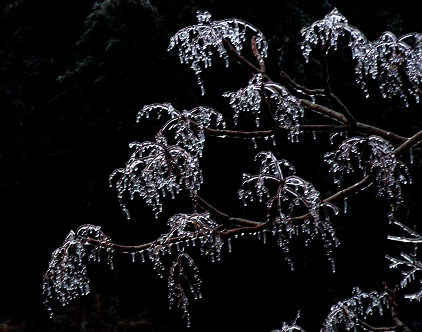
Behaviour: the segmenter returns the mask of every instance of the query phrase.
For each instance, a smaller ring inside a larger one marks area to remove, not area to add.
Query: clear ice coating
[[[66,237],[62,245],[53,252],[49,263],[49,267],[43,277],[42,285],[43,293],[45,297],[44,303],[51,312],[49,302],[53,295],[54,291],[58,300],[65,306],[78,295],[86,295],[90,292],[89,283],[86,266],[83,262],[83,258],[86,254],[85,246],[90,238],[97,241],[93,244],[87,260],[100,261],[100,250],[105,249],[108,254],[107,263],[113,269],[113,245],[111,239],[102,232],[99,226],[87,224],[80,226],[76,231],[70,231]]]
[[[262,57],[267,57],[268,44],[262,32],[252,25],[242,20],[233,18],[216,21],[211,20],[211,14],[206,11],[202,12],[198,11],[197,14],[198,24],[187,27],[178,31],[175,35],[171,37],[168,50],[170,50],[179,45],[179,58],[182,63],[190,64],[190,66],[197,76],[202,93],[204,95],[204,89],[203,82],[200,75],[203,69],[211,66],[212,62],[213,50],[216,49],[219,57],[224,58],[227,67],[229,63],[228,55],[223,43],[223,39],[228,40],[233,46],[237,52],[241,51],[246,40],[246,35],[249,31],[256,39],[256,46],[257,50]]]
[[[364,174],[371,173],[375,173],[375,179],[377,182],[378,196],[382,196],[386,197],[393,208],[398,206],[402,201],[402,192],[401,185],[406,184],[411,182],[411,178],[407,167],[402,161],[398,160],[393,152],[394,148],[391,143],[378,136],[370,136],[366,138],[358,137],[348,138],[342,142],[336,151],[326,153],[323,158],[330,166],[330,172],[332,172],[334,177],[334,183],[340,185],[343,177],[345,173],[354,172],[356,166],[363,171]]]
[[[292,331],[306,332],[298,325],[297,324],[297,320],[299,319],[300,315],[300,310],[299,310],[294,320],[290,326],[287,322],[282,322],[282,326],[281,329],[277,329],[270,332],[294,332]]]
[[[261,109],[262,92],[268,94],[270,100],[274,101],[275,105],[275,110],[273,116],[279,125],[290,129],[292,135],[299,135],[299,120],[304,114],[304,110],[299,101],[295,96],[291,95],[285,87],[273,82],[263,82],[261,74],[255,74],[249,82],[247,87],[241,89],[236,92],[224,92],[223,97],[229,97],[229,102],[235,113],[233,117],[235,125],[241,112],[250,113],[255,117],[256,126],[258,127]]]
[[[329,48],[337,49],[338,38],[348,33],[350,39],[348,45],[351,49],[353,58],[357,61],[355,72],[357,76],[356,82],[360,84],[365,96],[369,95],[364,79],[367,75],[380,82],[380,92],[384,98],[398,95],[408,107],[407,94],[413,96],[419,103],[421,91],[419,87],[422,77],[422,33],[410,33],[397,38],[392,32],[385,32],[374,42],[369,42],[362,32],[355,27],[349,24],[346,18],[335,9],[320,20],[315,22],[309,27],[302,29],[302,35],[304,39],[301,46],[304,58],[308,61],[313,46],[329,42]],[[410,88],[403,89],[404,80],[410,83]]]
[[[393,223],[398,226],[412,237],[398,236],[392,236],[388,235],[387,239],[394,241],[405,243],[409,243],[413,244],[413,253],[407,254],[403,252],[400,254],[401,258],[396,258],[386,255],[386,257],[390,262],[389,268],[407,267],[407,270],[401,272],[403,277],[400,283],[401,288],[405,287],[411,282],[415,280],[415,276],[417,272],[422,272],[422,262],[417,259],[417,245],[422,243],[422,236],[415,230],[413,230],[402,223],[396,220],[391,212],[389,216]],[[416,293],[404,295],[407,299],[421,301],[422,297],[422,287]],[[422,283],[422,279],[418,280]]]
[[[387,292],[379,293],[375,291],[368,293],[362,292],[358,287],[354,287],[352,292],[353,296],[345,300],[340,301],[332,306],[329,314],[326,318],[320,331],[321,332],[330,332],[343,330],[342,327],[347,331],[356,331],[356,327],[359,326],[359,321],[361,318],[365,319],[374,312],[376,308],[381,316],[384,310],[389,308],[389,300]]]
[[[168,145],[166,139],[162,136],[156,135],[156,142],[134,142],[130,144],[130,147],[135,149],[125,167],[114,170],[109,177],[111,187],[112,185],[112,180],[117,174],[121,174],[115,185],[120,205],[127,215],[128,220],[130,217],[129,211],[123,201],[123,192],[128,192],[132,200],[137,193],[147,204],[151,206],[157,218],[162,209],[161,196],[165,196],[167,191],[173,197],[182,190],[187,190],[193,199],[199,189],[202,182],[202,173],[199,167],[199,163],[198,158],[179,146],[175,145]]]
[[[303,206],[307,212],[303,221],[301,229],[307,238],[306,243],[308,243],[319,233],[326,249],[328,258],[332,265],[334,271],[334,262],[332,254],[331,246],[333,242],[337,246],[339,242],[336,236],[329,217],[328,208],[332,209],[336,215],[339,209],[330,203],[324,202],[319,193],[312,184],[295,175],[295,168],[286,160],[277,160],[271,151],[266,152],[261,152],[256,155],[255,160],[260,160],[260,169],[258,175],[243,174],[243,179],[239,190],[238,191],[239,197],[246,205],[248,201],[253,201],[253,195],[257,196],[259,202],[265,200],[267,208],[267,217],[272,231],[274,235],[278,234],[277,242],[284,252],[288,263],[293,269],[293,264],[288,254],[289,250],[288,246],[290,237],[299,234],[299,228],[293,224],[293,219],[302,215],[298,210],[303,211]],[[265,183],[274,182],[278,184],[278,188],[274,194],[271,194]],[[292,175],[285,176],[283,172],[284,167]]]

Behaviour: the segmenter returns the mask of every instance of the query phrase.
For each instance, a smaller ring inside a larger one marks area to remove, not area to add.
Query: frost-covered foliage
[[[43,277],[43,293],[45,297],[44,303],[51,312],[49,301],[52,297],[52,289],[56,293],[57,299],[65,306],[78,295],[86,295],[90,292],[89,283],[86,266],[83,262],[83,258],[86,254],[85,246],[89,244],[89,238],[94,239],[96,243],[91,250],[87,260],[100,261],[100,250],[105,249],[108,254],[107,263],[113,269],[113,260],[112,256],[113,250],[111,239],[102,232],[99,226],[89,225],[79,226],[76,232],[70,231],[62,245],[53,252],[49,263],[49,267]]]
[[[304,111],[299,101],[295,96],[291,95],[285,87],[279,84],[272,82],[264,82],[262,79],[262,74],[255,74],[249,82],[247,87],[239,90],[236,92],[226,92],[222,96],[230,98],[230,104],[235,112],[233,118],[236,125],[240,112],[251,113],[255,116],[256,125],[258,128],[260,121],[262,93],[268,93],[270,99],[274,100],[276,107],[273,116],[275,121],[281,126],[286,127],[291,129],[292,135],[299,132],[299,119],[303,117]]]
[[[296,331],[305,332],[301,327],[297,325],[297,320],[299,319],[300,315],[300,309],[296,317],[290,326],[287,322],[282,322],[282,326],[281,329],[279,329],[271,331],[272,332],[289,332]]]
[[[181,63],[190,64],[191,68],[197,76],[202,93],[204,95],[204,86],[200,74],[202,72],[201,63],[204,68],[211,66],[211,61],[213,53],[213,48],[217,49],[219,57],[223,57],[227,67],[229,63],[227,51],[223,45],[223,39],[228,40],[239,53],[243,49],[243,44],[246,40],[246,33],[249,31],[256,36],[256,47],[259,53],[263,57],[267,57],[268,44],[262,32],[252,25],[242,20],[236,19],[227,19],[216,21],[211,20],[211,15],[208,11],[203,12],[197,11],[198,24],[190,26],[180,30],[170,39],[168,50],[170,50],[179,44],[179,56]]]
[[[359,326],[361,318],[365,319],[375,311],[376,309],[382,316],[384,308],[389,308],[389,298],[387,292],[379,293],[375,291],[368,293],[363,293],[357,286],[352,290],[353,296],[348,299],[338,302],[332,306],[329,314],[326,318],[320,332],[354,331],[356,331],[357,326]]]
[[[391,240],[404,243],[412,243],[414,247],[413,253],[409,254],[402,252],[400,255],[402,259],[395,258],[388,255],[385,256],[391,262],[389,268],[407,267],[409,269],[406,271],[402,271],[403,277],[399,285],[403,288],[407,286],[407,284],[415,280],[415,276],[416,272],[422,272],[422,262],[417,259],[417,245],[422,243],[422,236],[414,230],[411,229],[405,225],[393,218],[393,223],[398,226],[406,232],[413,237],[397,236],[388,236],[388,239]],[[407,299],[421,301],[422,297],[422,288],[417,291],[416,293],[404,295]],[[422,283],[422,279],[420,279],[421,284]]]
[[[374,173],[377,184],[378,191],[377,196],[384,196],[388,199],[393,210],[402,202],[402,192],[401,185],[411,183],[411,178],[407,166],[401,161],[396,158],[393,145],[389,142],[382,138],[377,136],[370,136],[366,138],[358,137],[349,138],[342,142],[337,150],[325,154],[324,159],[330,166],[330,172],[333,173],[335,183],[340,186],[343,177],[345,173],[354,172],[356,167],[363,171],[364,177],[368,173]]]
[[[414,95],[416,102],[419,102],[421,91],[419,87],[422,79],[422,33],[410,33],[397,38],[392,32],[385,32],[374,42],[369,42],[362,32],[355,27],[348,24],[348,20],[335,9],[320,20],[315,22],[309,27],[302,29],[302,35],[304,39],[302,45],[303,55],[307,62],[313,47],[319,44],[324,45],[327,51],[331,48],[337,49],[338,39],[348,33],[350,39],[348,45],[352,52],[352,57],[358,61],[355,70],[357,77],[357,83],[361,85],[363,91],[368,96],[364,75],[369,75],[380,82],[380,90],[383,98],[398,95],[408,104],[406,94]]]
[[[204,132],[204,128],[209,128],[215,121],[215,128],[225,128],[226,124],[221,114],[210,107],[199,106],[187,111],[180,112],[167,102],[163,104],[153,104],[144,106],[142,110],[138,112],[136,121],[138,122],[143,117],[148,118],[151,112],[157,112],[158,118],[160,118],[163,111],[170,115],[171,119],[167,121],[157,134],[157,136],[164,140],[168,141],[168,137],[163,133],[166,131],[174,131],[173,137],[175,141],[175,145],[179,146],[190,152],[194,156],[202,156],[202,152],[204,145],[205,137]]]
[[[259,201],[266,200],[267,212],[267,222],[274,235],[278,234],[278,244],[282,248],[291,267],[293,270],[293,264],[288,254],[289,250],[288,246],[290,238],[294,235],[299,235],[299,228],[307,237],[306,243],[308,243],[319,233],[323,240],[330,261],[334,270],[334,261],[331,254],[331,245],[333,241],[336,247],[339,243],[329,217],[328,208],[332,209],[336,215],[338,211],[337,207],[330,203],[324,202],[319,193],[312,184],[295,175],[295,169],[292,164],[285,160],[277,160],[272,152],[261,152],[256,155],[255,160],[261,160],[260,170],[258,175],[244,174],[242,183],[238,192],[240,200],[241,198],[246,206],[248,201],[253,201],[253,190]],[[275,182],[277,188],[272,195],[266,183]],[[294,222],[294,218],[302,216],[305,213],[300,229]],[[282,168],[287,168],[291,175],[285,176],[283,172]]]
[[[170,193],[173,197],[183,189],[187,190],[193,199],[199,189],[202,182],[202,175],[197,158],[181,147],[176,145],[168,145],[166,140],[163,136],[157,135],[157,142],[131,142],[130,147],[135,147],[135,150],[124,168],[120,168],[113,171],[109,177],[111,186],[113,177],[120,173],[121,175],[116,184],[117,193],[121,208],[126,212],[128,220],[130,217],[129,211],[123,201],[123,192],[128,191],[132,200],[137,193],[147,204],[151,206],[157,218],[162,209],[162,205],[160,197],[166,197],[166,191]]]

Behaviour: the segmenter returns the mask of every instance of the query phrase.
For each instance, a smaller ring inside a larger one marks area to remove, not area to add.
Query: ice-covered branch
[[[238,193],[246,206],[248,200],[252,201],[254,196],[253,190],[259,201],[266,200],[267,212],[267,221],[274,235],[278,234],[278,243],[286,255],[286,259],[293,269],[293,264],[288,255],[289,250],[288,245],[290,236],[299,234],[299,226],[293,224],[292,219],[296,216],[300,215],[300,211],[308,211],[304,219],[301,223],[301,232],[307,235],[306,244],[310,241],[319,233],[323,240],[329,260],[332,264],[334,272],[334,262],[331,253],[331,246],[332,242],[337,246],[339,242],[331,225],[328,208],[331,208],[336,214],[338,210],[332,203],[324,202],[319,193],[312,184],[295,175],[295,169],[287,160],[277,160],[271,152],[261,152],[256,155],[255,160],[260,159],[261,163],[259,174],[255,175],[245,174]],[[270,190],[267,186],[267,182],[273,182],[277,187],[275,194],[271,194]],[[287,173],[293,173],[285,177],[283,168],[287,168]]]
[[[422,262],[417,260],[417,245],[422,243],[422,236],[418,233],[395,219],[391,216],[394,224],[398,226],[412,237],[396,236],[388,236],[388,239],[391,240],[404,243],[412,243],[414,248],[413,254],[400,253],[401,258],[396,258],[386,255],[386,257],[390,262],[390,268],[407,267],[409,270],[402,271],[403,277],[400,283],[402,288],[406,287],[411,281],[415,280],[415,275],[418,271],[422,271]],[[415,293],[405,295],[405,297],[411,300],[415,300],[420,301],[422,298],[422,288]],[[420,281],[422,282],[422,278]]]
[[[407,94],[413,95],[418,103],[421,93],[419,86],[422,79],[422,33],[409,33],[398,38],[390,32],[385,32],[374,42],[369,42],[362,32],[355,27],[349,24],[346,18],[335,9],[320,20],[315,22],[309,27],[302,29],[303,42],[302,47],[304,58],[308,61],[313,46],[320,44],[327,45],[326,52],[331,48],[337,49],[339,37],[343,36],[348,32],[350,39],[348,45],[351,49],[353,58],[357,60],[355,71],[358,77],[357,81],[361,86],[364,92],[368,96],[364,75],[369,75],[380,82],[380,90],[383,98],[398,95],[403,99],[408,107]]]
[[[274,101],[275,105],[275,111],[271,115],[279,126],[290,129],[292,137],[298,134],[299,119],[303,116],[304,111],[298,99],[289,93],[287,89],[281,85],[271,82],[264,82],[261,74],[257,74],[250,80],[248,86],[235,92],[226,92],[222,96],[230,98],[230,106],[235,110],[234,121],[236,125],[240,112],[252,113],[255,117],[255,122],[257,127],[259,126],[262,96],[261,95],[263,92],[269,95],[269,99]]]
[[[240,52],[246,39],[246,35],[248,31],[252,33],[255,38],[255,47],[261,57],[266,57],[268,45],[266,40],[262,32],[252,25],[242,20],[236,19],[227,19],[216,21],[211,21],[211,15],[208,11],[203,12],[197,11],[198,24],[190,26],[180,30],[170,39],[168,50],[170,50],[179,44],[179,56],[181,63],[190,64],[191,68],[197,76],[202,93],[204,95],[204,88],[202,80],[200,76],[202,69],[211,66],[211,62],[213,53],[213,47],[217,50],[219,57],[223,57],[227,67],[229,63],[227,51],[223,43],[224,40],[229,41],[234,47],[237,52]]]
[[[299,310],[293,322],[292,322],[290,326],[288,323],[284,322],[282,322],[282,326],[281,329],[277,329],[270,332],[291,332],[295,331],[306,332],[298,325],[297,324],[297,320],[299,319],[300,315],[300,310]]]
[[[375,180],[377,181],[378,195],[387,197],[393,210],[402,202],[401,188],[401,184],[412,183],[407,166],[401,161],[397,159],[394,153],[394,148],[388,141],[376,136],[369,136],[368,138],[356,137],[349,138],[342,142],[337,150],[325,154],[324,159],[330,166],[330,171],[334,177],[334,182],[340,186],[344,174],[354,172],[356,167],[361,169],[365,177],[369,173],[375,173]]]
[[[89,281],[86,266],[83,262],[83,258],[86,254],[85,246],[89,243],[89,238],[94,238],[96,243],[91,250],[87,260],[100,261],[100,250],[105,249],[108,255],[107,264],[113,269],[113,259],[112,254],[114,250],[112,244],[111,239],[102,232],[99,226],[89,225],[80,226],[76,231],[70,231],[62,245],[53,252],[49,263],[49,267],[43,277],[43,281],[42,285],[45,298],[44,303],[52,316],[51,308],[48,301],[52,298],[52,290],[56,293],[57,299],[61,302],[63,306],[67,304],[78,295],[86,295],[90,292]]]
[[[173,130],[175,132],[170,135],[175,141],[174,145],[177,145],[183,148],[193,155],[201,157],[205,139],[204,133],[204,129],[211,127],[213,121],[215,123],[214,128],[225,128],[226,124],[221,114],[210,107],[199,106],[187,111],[180,112],[168,103],[162,104],[153,104],[144,106],[142,110],[138,112],[136,121],[138,122],[143,117],[148,118],[152,112],[157,112],[158,118],[160,118],[163,111],[167,113],[171,117],[164,125],[156,135],[158,137],[165,137],[166,142],[168,142],[169,138],[164,132]]]
[[[131,200],[137,194],[146,201],[147,204],[151,206],[157,218],[162,209],[162,205],[160,197],[165,197],[167,191],[173,196],[183,190],[187,190],[190,194],[191,198],[194,198],[202,182],[202,175],[197,158],[181,147],[176,145],[168,145],[164,136],[157,136],[157,142],[132,142],[129,147],[135,147],[135,151],[132,155],[124,168],[120,168],[111,173],[110,178],[110,186],[112,186],[112,180],[117,174],[121,174],[115,185],[116,187],[120,205],[126,213],[128,218],[130,218],[129,212],[126,206],[123,202],[123,195],[126,190],[130,194]]]
[[[345,300],[337,302],[336,304],[332,306],[329,314],[325,320],[320,332],[332,332],[341,331],[341,326],[347,331],[356,331],[356,327],[360,325],[360,317],[365,319],[370,315],[372,315],[375,308],[382,315],[385,308],[389,308],[389,298],[387,292],[379,293],[375,291],[368,293],[362,292],[358,287],[354,287],[352,292],[353,296]],[[362,327],[366,328],[368,327],[364,326]]]

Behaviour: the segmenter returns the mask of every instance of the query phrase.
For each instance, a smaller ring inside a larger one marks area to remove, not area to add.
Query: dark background
[[[60,245],[69,231],[87,223],[98,225],[118,244],[139,244],[153,240],[166,230],[165,222],[173,213],[192,212],[189,203],[184,197],[164,201],[164,210],[157,221],[144,202],[137,200],[129,204],[132,218],[128,221],[118,205],[115,189],[108,187],[108,176],[115,168],[122,167],[130,155],[129,142],[151,140],[162,122],[153,119],[135,125],[135,116],[144,104],[170,101],[179,111],[201,105],[212,106],[224,114],[229,128],[233,128],[232,111],[220,93],[244,87],[251,75],[234,62],[226,69],[221,59],[215,59],[211,70],[203,72],[206,94],[202,97],[194,74],[187,66],[179,64],[176,50],[166,52],[169,38],[180,29],[196,22],[196,10],[209,10],[215,20],[234,17],[248,21],[263,31],[269,42],[268,73],[276,82],[281,69],[300,83],[312,88],[322,86],[319,62],[313,59],[306,66],[300,50],[300,29],[323,17],[335,6],[372,41],[383,31],[390,30],[398,35],[422,29],[416,1],[309,1],[228,1],[114,0],[99,2],[84,0],[22,0],[2,2],[0,22],[0,199],[2,225],[0,247],[0,331],[177,331],[187,329],[178,309],[168,310],[166,279],[159,279],[150,263],[132,262],[129,255],[115,255],[115,270],[110,270],[105,263],[87,263],[92,294],[75,299],[67,308],[53,301],[54,319],[49,319],[42,303],[41,284],[52,251]],[[398,255],[403,248],[386,240],[387,234],[397,235],[400,231],[386,221],[387,205],[383,199],[375,199],[376,189],[372,188],[348,199],[350,209],[332,220],[342,244],[334,250],[337,272],[332,274],[321,239],[317,238],[306,248],[301,238],[292,240],[290,251],[296,268],[292,273],[271,237],[265,246],[252,237],[234,240],[231,255],[224,246],[221,262],[214,263],[194,253],[203,281],[203,300],[191,301],[192,331],[270,331],[281,327],[282,321],[290,322],[301,308],[299,324],[307,331],[319,329],[332,304],[350,296],[353,285],[366,291],[381,290],[383,280],[392,287],[402,279],[398,271],[389,270],[385,254]],[[257,149],[247,140],[207,138],[201,165],[205,179],[200,195],[229,215],[265,220],[265,212],[259,204],[244,208],[236,193],[243,172],[255,173],[258,165],[252,162],[257,151],[271,149],[279,159],[287,159],[295,165],[300,176],[312,182],[325,198],[337,190],[323,160],[324,153],[332,150],[327,134],[319,133],[314,141],[311,135],[300,135],[300,143],[290,144],[286,137],[277,137],[276,147],[261,139]],[[382,100],[376,88],[370,90],[372,96],[366,100],[354,82],[354,64],[346,47],[329,54],[333,88],[359,120],[409,137],[421,128],[421,106],[413,104],[406,110],[399,100]],[[415,183],[405,188],[405,201],[396,217],[410,226],[421,224],[420,153],[416,152],[410,170]],[[416,331],[421,329],[421,305],[399,298],[401,319]],[[252,118],[241,120],[238,129],[251,128]],[[359,179],[359,174],[346,179],[345,186]],[[381,325],[392,324],[387,314]]]

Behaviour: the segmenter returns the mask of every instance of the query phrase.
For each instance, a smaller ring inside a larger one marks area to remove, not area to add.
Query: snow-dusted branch
[[[337,246],[339,242],[330,221],[329,213],[327,208],[331,208],[336,214],[338,210],[333,204],[324,202],[319,193],[312,184],[295,175],[295,169],[287,160],[277,160],[271,152],[261,152],[256,155],[255,160],[260,159],[261,163],[259,174],[255,175],[245,174],[238,193],[246,206],[248,200],[252,201],[254,196],[253,191],[260,202],[265,198],[267,209],[267,222],[274,235],[278,233],[278,243],[286,255],[286,259],[293,269],[293,264],[288,255],[289,250],[288,245],[290,236],[299,234],[299,226],[293,224],[292,219],[296,216],[301,215],[296,210],[303,211],[303,207],[307,213],[301,224],[301,231],[307,236],[306,244],[315,237],[319,232],[323,240],[329,260],[332,264],[334,272],[334,262],[331,253],[331,246],[332,242]],[[266,184],[273,181],[278,187],[275,194],[271,194]],[[293,174],[286,176],[284,174],[283,168],[287,168],[287,172]]]
[[[369,136],[368,138],[356,137],[349,138],[342,142],[338,149],[332,152],[326,153],[324,157],[326,162],[330,165],[330,171],[334,177],[334,182],[340,186],[344,174],[354,172],[356,167],[362,170],[365,177],[367,173],[375,173],[375,179],[377,183],[378,192],[377,196],[385,196],[389,200],[392,210],[395,210],[398,205],[402,202],[401,185],[411,183],[411,180],[407,166],[401,161],[396,158],[392,144],[380,137],[376,136]]]
[[[65,306],[78,295],[86,295],[90,292],[89,281],[86,266],[82,260],[86,253],[85,247],[88,243],[88,239],[92,237],[96,240],[96,244],[91,249],[87,260],[100,261],[100,249],[105,249],[108,254],[107,263],[113,269],[113,259],[112,254],[114,250],[112,244],[111,239],[102,232],[99,226],[89,225],[81,225],[76,231],[70,231],[66,237],[62,245],[53,252],[49,263],[49,267],[43,277],[43,293],[45,297],[44,303],[52,316],[51,308],[48,301],[52,298],[52,290],[56,293],[57,299]]]
[[[414,230],[411,229],[405,225],[398,221],[392,216],[391,216],[393,223],[398,226],[412,237],[398,236],[388,236],[388,239],[391,240],[404,243],[412,243],[414,247],[414,250],[412,254],[407,254],[403,252],[400,254],[401,258],[396,258],[386,255],[386,258],[391,262],[389,268],[407,267],[409,269],[406,271],[402,271],[403,277],[399,285],[403,288],[407,286],[407,284],[414,280],[416,272],[422,272],[422,262],[417,260],[417,245],[422,243],[422,236]],[[405,295],[405,297],[411,300],[415,300],[420,301],[422,298],[422,288],[415,293]],[[420,281],[422,282],[422,278]]]
[[[223,43],[224,39],[228,40],[234,47],[238,53],[240,52],[246,39],[246,34],[248,30],[255,36],[255,47],[261,57],[266,57],[268,45],[266,40],[262,32],[252,25],[242,20],[236,19],[227,19],[216,21],[211,20],[211,15],[208,11],[203,12],[197,11],[198,24],[190,26],[180,30],[170,39],[168,50],[170,50],[179,44],[179,56],[181,63],[190,64],[191,68],[197,76],[202,93],[204,95],[204,89],[203,82],[200,76],[202,69],[202,65],[205,68],[211,66],[213,48],[216,48],[219,56],[224,58],[227,67],[229,63],[227,52]]]
[[[349,24],[346,18],[335,9],[320,20],[315,22],[309,27],[302,29],[302,35],[304,39],[302,45],[303,55],[307,62],[313,46],[320,44],[327,45],[326,52],[331,48],[337,48],[339,38],[348,32],[350,39],[348,45],[352,52],[352,57],[358,61],[355,70],[358,77],[356,82],[361,85],[364,93],[368,96],[364,75],[368,75],[380,81],[380,90],[383,98],[398,95],[408,104],[406,94],[414,95],[416,102],[419,102],[421,91],[419,87],[422,79],[422,33],[409,33],[398,38],[390,32],[385,32],[374,42],[369,42],[362,32],[355,27]]]

